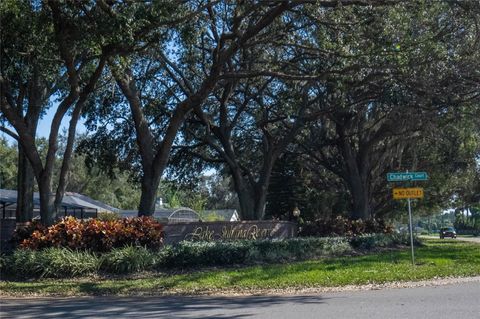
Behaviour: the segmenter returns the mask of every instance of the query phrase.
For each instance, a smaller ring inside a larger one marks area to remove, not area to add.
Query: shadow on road
[[[268,313],[269,308],[281,304],[322,304],[324,299],[320,296],[259,296],[237,297],[209,297],[205,296],[189,297],[135,296],[137,297],[88,297],[66,298],[45,298],[22,300],[2,300],[0,311],[1,318],[116,318],[125,317],[136,318],[246,318],[254,316],[259,313]],[[246,308],[252,311],[245,313]]]

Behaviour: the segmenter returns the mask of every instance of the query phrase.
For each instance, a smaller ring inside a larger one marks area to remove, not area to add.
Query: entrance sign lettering
[[[196,227],[192,233],[185,234],[184,240],[201,241],[224,240],[232,240],[249,239],[253,240],[265,238],[269,238],[271,236],[272,228],[262,228],[257,225],[252,225],[247,228],[242,228],[238,226],[223,226],[220,232],[216,232],[208,226],[202,227],[203,226]]]
[[[242,221],[240,222],[198,222],[176,223],[168,223],[164,225],[165,239],[165,244],[174,244],[184,240],[191,241],[213,241],[244,240],[252,240],[295,237],[297,233],[297,224],[289,221]]]

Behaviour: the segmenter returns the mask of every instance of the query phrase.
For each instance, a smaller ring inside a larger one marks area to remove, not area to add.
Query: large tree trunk
[[[70,121],[69,127],[66,147],[63,156],[62,164],[61,169],[59,175],[58,184],[56,192],[54,206],[56,212],[60,208],[67,185],[67,177],[70,166],[74,145],[76,134],[76,129],[78,121],[82,111],[84,102],[88,95],[83,95],[75,107]]]
[[[235,182],[235,188],[238,198],[240,209],[239,215],[241,220],[256,220],[255,207],[255,200],[254,195],[252,190],[245,187],[237,186]]]
[[[266,200],[267,196],[268,187],[264,185],[262,186],[257,188],[255,199],[254,212],[255,215],[257,220],[261,220],[264,219],[265,215]]]
[[[144,175],[141,181],[141,195],[139,207],[138,212],[138,216],[153,216],[155,211],[156,195],[160,180],[159,178],[155,178],[152,173],[148,172],[149,171],[144,171]]]
[[[29,162],[24,153],[21,145],[19,143],[18,148],[18,163],[17,186],[17,196],[16,219],[17,223],[24,223],[32,220],[33,216],[34,202],[33,204],[34,186],[34,173],[32,168]]]
[[[353,210],[351,216],[354,219],[361,219],[365,220],[371,218],[371,210],[369,200],[369,192],[367,183],[359,176],[351,176],[351,185],[350,189],[352,197],[353,206]]]
[[[17,197],[16,220],[20,225],[32,220],[33,216],[34,205],[33,201],[34,197],[35,173],[25,151],[24,147],[19,141],[18,146],[18,161],[17,184]],[[41,112],[41,107],[47,94],[45,86],[41,82],[38,68],[34,66],[33,71],[33,75],[31,79],[23,88],[27,94],[17,101],[17,111],[19,116],[24,119],[29,135],[36,136],[37,127]],[[24,116],[24,100],[25,96],[28,100],[28,110]]]
[[[236,171],[232,174],[234,185],[234,187],[238,197],[240,209],[239,215],[241,220],[260,220],[264,218],[265,212],[266,200],[268,187],[267,184],[261,186],[257,184],[253,185],[242,176],[240,168],[230,168]],[[269,177],[265,180],[269,182]]]
[[[266,147],[263,154],[264,157],[263,162],[263,166],[260,172],[259,179],[255,186],[255,201],[254,212],[257,220],[262,220],[265,216],[265,212],[267,195],[273,168],[274,164],[278,158],[280,153],[281,153],[288,143],[289,138],[285,138],[282,144],[284,146],[276,145],[280,147],[274,153],[272,144],[266,137],[265,139]]]
[[[368,157],[365,152],[356,151],[343,134],[340,134],[341,140],[342,153],[344,161],[347,183],[352,197],[353,207],[352,206],[351,218],[356,219],[369,219],[371,216],[368,179],[367,177],[370,165]]]
[[[40,213],[41,219],[43,224],[47,226],[53,225],[55,221],[55,217],[54,200],[55,198],[52,193],[50,179],[48,178],[42,178],[38,184],[39,188],[40,206]]]
[[[194,105],[199,105],[206,97],[206,93],[199,94],[195,95],[180,103],[177,106],[169,123],[163,139],[156,148],[155,145],[155,138],[149,127],[149,124],[143,112],[142,105],[135,82],[132,70],[127,68],[123,74],[116,72],[114,66],[112,69],[118,85],[129,102],[130,108],[135,125],[137,145],[138,145],[141,158],[143,175],[141,183],[141,197],[138,212],[138,216],[153,216],[155,208],[156,194],[160,181],[162,175],[168,163],[169,155],[174,141],[178,131],[186,116],[190,112]]]
[[[236,191],[239,201],[240,211],[239,215],[241,220],[262,220],[265,214],[266,198],[267,193],[266,189],[257,189],[257,191],[252,191],[250,187],[246,187],[239,188],[235,186]]]

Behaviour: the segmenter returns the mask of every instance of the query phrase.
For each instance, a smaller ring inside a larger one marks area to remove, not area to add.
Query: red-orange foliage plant
[[[73,217],[68,217],[63,219],[59,222],[47,228],[38,225],[27,238],[22,240],[20,244],[21,247],[33,249],[41,249],[49,247],[67,247],[73,249],[87,250],[101,252],[109,251],[113,248],[121,247],[129,245],[142,246],[152,249],[160,248],[163,244],[163,226],[153,218],[147,217],[126,218],[108,221],[103,221],[95,219],[85,220],[79,220]]]

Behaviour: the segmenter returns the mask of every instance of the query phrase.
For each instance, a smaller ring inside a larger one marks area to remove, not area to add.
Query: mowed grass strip
[[[0,282],[0,290],[3,294],[18,295],[96,295],[161,294],[172,294],[177,293],[188,294],[205,293],[226,290],[233,291],[312,287],[330,287],[401,281],[411,281],[451,276],[459,277],[480,275],[480,245],[452,240],[425,240],[425,246],[416,248],[416,266],[412,268],[409,248],[398,251],[391,251],[361,256],[332,258],[285,264],[264,265],[234,269],[224,269],[201,271],[178,275],[150,274],[143,278],[107,279],[86,278],[75,280],[41,280],[29,282]]]

